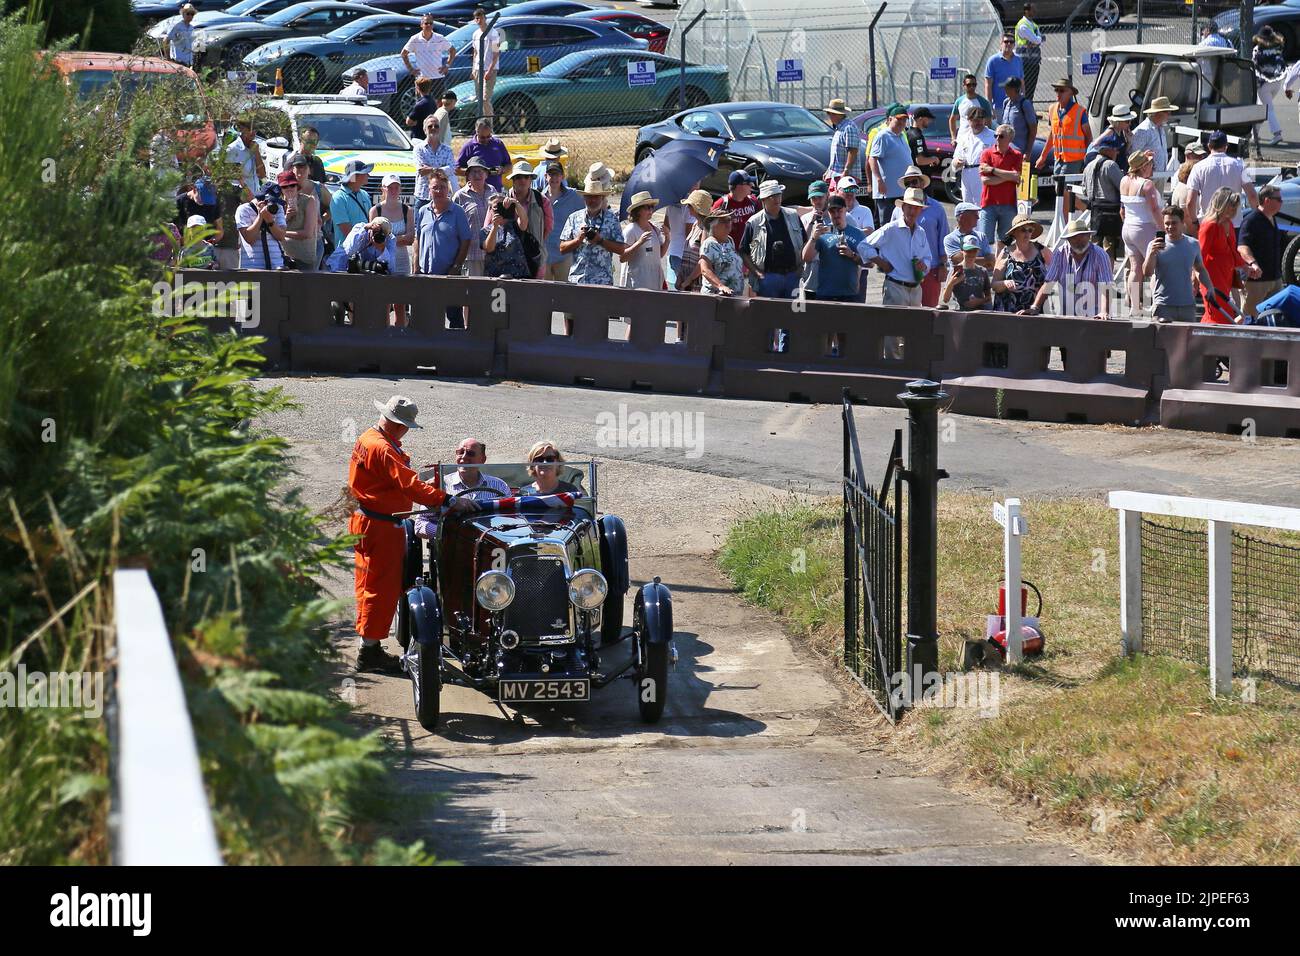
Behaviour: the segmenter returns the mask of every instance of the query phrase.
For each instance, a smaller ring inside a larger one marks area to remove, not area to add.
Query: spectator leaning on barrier
[[[1121,234],[1127,255],[1126,283],[1132,314],[1139,315],[1142,309],[1142,264],[1151,240],[1155,238],[1161,219],[1161,206],[1159,193],[1151,178],[1153,161],[1147,153],[1141,152],[1130,155],[1128,174],[1121,181],[1120,198],[1123,223]]]
[[[816,222],[820,221],[830,227],[831,219],[827,207],[829,192],[828,184],[822,180],[816,180],[809,186],[808,195],[811,206],[800,217],[801,224],[806,244]],[[804,259],[801,247],[799,254],[803,266],[800,289],[804,298],[815,298],[817,290],[818,260],[815,256],[811,261]]]
[[[962,243],[966,236],[973,236],[978,240],[980,249],[980,263],[989,268],[993,267],[994,259],[992,245],[978,228],[980,209],[978,205],[962,201],[955,208],[955,228],[944,236],[942,249],[943,257],[950,265],[962,257]]]
[[[911,125],[907,126],[904,131],[912,156],[912,163],[920,169],[937,171],[941,163],[940,157],[928,148],[925,138],[925,132],[934,121],[934,114],[928,107],[920,106],[915,109],[911,116]]]
[[[1199,242],[1185,233],[1185,215],[1181,208],[1171,205],[1162,211],[1163,238],[1158,234],[1148,246],[1142,268],[1143,279],[1155,276],[1153,314],[1159,322],[1196,322],[1198,317],[1193,282],[1193,276],[1199,277],[1203,288],[1212,288],[1212,281],[1202,259]]]
[[[1254,316],[1259,303],[1280,290],[1282,283],[1281,268],[1283,248],[1283,235],[1275,220],[1283,205],[1280,187],[1270,184],[1259,188],[1257,206],[1244,217],[1238,240],[1238,248],[1248,267],[1257,266],[1260,273],[1258,278],[1246,280],[1242,312],[1248,316]]]
[[[572,283],[596,285],[613,285],[612,257],[625,249],[618,217],[606,206],[610,188],[607,180],[589,175],[582,190],[585,208],[573,213],[562,228],[560,254],[573,256],[568,279]]]
[[[888,306],[920,306],[922,302],[921,282],[934,263],[925,232],[917,223],[920,215],[927,205],[924,190],[912,188],[906,190],[903,197],[896,202],[903,212],[903,222],[890,221],[867,238],[859,253],[862,265],[876,265],[885,275],[882,304]]]
[[[1109,131],[1096,142],[1097,155],[1085,169],[1083,175],[1084,198],[1090,211],[1090,219],[1096,239],[1113,258],[1117,258],[1122,250],[1121,231],[1122,225],[1121,214],[1120,189],[1124,174],[1116,158],[1122,145],[1122,138],[1113,131]]]
[[[1149,151],[1152,155],[1155,174],[1167,171],[1170,154],[1166,128],[1169,118],[1177,108],[1165,95],[1153,98],[1150,106],[1142,111],[1146,118],[1134,129],[1130,150],[1130,154],[1142,151]]]
[[[847,117],[847,105],[842,98],[833,98],[823,110],[828,122],[834,130],[831,148],[830,164],[825,172],[825,179],[829,182],[834,182],[842,176],[848,175],[861,180],[864,176],[864,161],[861,129]]]
[[[1006,96],[1005,81],[1012,76],[1019,77],[1023,82],[1024,74],[1024,63],[1014,51],[1015,39],[1014,33],[1006,32],[1002,38],[1000,51],[989,58],[984,69],[984,94],[991,102],[994,111],[999,111]]]
[[[971,110],[978,108],[984,111],[986,118],[992,115],[993,107],[990,101],[977,93],[977,77],[968,73],[963,76],[963,93],[954,102],[949,115],[949,123],[950,139],[955,143],[960,133],[969,127],[969,119]]]
[[[1000,114],[1000,123],[1011,126],[1013,130],[1012,145],[1026,157],[1031,155],[1031,145],[1036,139],[1039,121],[1038,116],[1031,101],[1021,93],[1022,81],[1017,77],[1010,77],[1005,81],[1006,98],[1003,103]]]
[[[278,181],[281,186],[285,203],[285,219],[286,231],[282,246],[284,253],[296,262],[298,271],[317,272],[320,264],[319,234],[321,226],[319,205],[311,181],[303,183],[300,169],[305,172],[306,166],[290,168],[281,174]],[[288,183],[291,176],[293,180],[292,188]]]
[[[364,271],[367,266],[376,263],[383,263],[385,274],[393,274],[396,261],[396,243],[392,233],[391,223],[383,217],[376,218],[357,225],[343,242],[326,260],[326,271],[339,272]]]
[[[1001,236],[1011,225],[1017,214],[1017,188],[1020,181],[1024,155],[1010,144],[1015,130],[1006,124],[997,127],[995,145],[984,150],[980,157],[979,171],[982,184],[980,231],[987,236]]]
[[[930,250],[932,266],[921,282],[921,304],[932,308],[938,304],[943,283],[948,273],[949,257],[944,253],[945,238],[948,232],[948,224],[943,205],[933,197],[925,193],[932,180],[917,167],[910,167],[899,181],[905,190],[918,190],[925,196],[926,206],[917,219],[917,223],[924,233]],[[905,217],[905,207],[896,207],[891,217],[890,222],[902,222]],[[984,244],[977,239],[982,253]]]
[[[293,171],[298,180],[300,193],[314,198],[318,220],[316,232],[316,246],[314,256],[314,269],[319,269],[324,257],[326,245],[326,229],[333,229],[327,218],[331,194],[322,182],[311,177],[309,158],[302,152],[290,154],[285,165]]]
[[[896,102],[887,109],[884,127],[878,131],[869,151],[869,164],[872,181],[872,195],[875,205],[874,223],[886,223],[892,214],[895,201],[903,194],[898,182],[904,172],[912,163],[911,151],[903,132],[908,116],[906,108]]]
[[[805,239],[802,225],[795,210],[782,205],[781,201],[785,186],[770,178],[760,185],[759,196],[763,210],[750,218],[743,233],[740,251],[755,295],[773,298],[792,298],[797,295],[801,274],[801,252]]]
[[[470,161],[475,158],[479,159],[488,170],[488,184],[498,190],[502,188],[500,170],[508,168],[511,161],[509,151],[502,141],[493,135],[491,118],[483,117],[476,121],[474,136],[463,145],[457,159],[458,170],[467,170]]]
[[[1257,102],[1266,107],[1266,119],[1272,136],[1270,144],[1275,145],[1282,141],[1282,132],[1274,104],[1274,99],[1282,86],[1287,67],[1283,51],[1284,40],[1270,25],[1264,24],[1254,38],[1252,61],[1258,84]]]
[[[980,158],[986,149],[996,145],[996,137],[993,131],[985,127],[987,113],[980,106],[971,110],[969,116],[969,125],[959,133],[954,148],[952,168],[961,175],[962,201],[978,206],[982,203],[983,184],[980,171]]]
[[[1208,137],[1210,155],[1194,166],[1188,176],[1187,211],[1187,227],[1189,231],[1199,228],[1199,220],[1207,214],[1213,195],[1221,188],[1226,187],[1239,193],[1244,189],[1248,195],[1250,207],[1257,205],[1257,197],[1253,179],[1242,159],[1227,155],[1228,137],[1223,130],[1215,130]],[[1240,226],[1242,217],[1240,210],[1232,225]]]
[[[1206,148],[1198,142],[1191,142],[1184,150],[1184,160],[1177,171],[1174,178],[1175,182],[1171,193],[1170,204],[1182,208],[1185,212],[1188,208],[1189,190],[1188,181],[1191,172],[1196,165],[1208,155]]]
[[[996,294],[995,307],[997,311],[1020,313],[1032,307],[1038,291],[1045,283],[1047,267],[1051,259],[1051,253],[1036,242],[1043,230],[1041,225],[1028,216],[1018,216],[1004,237],[1005,243],[992,275],[992,289]]]
[[[1023,9],[1023,15],[1017,23],[1015,29],[1015,52],[1022,60],[1024,72],[1024,94],[1031,99],[1035,93],[1041,62],[1041,47],[1044,41],[1044,37],[1040,29],[1033,19],[1034,12],[1033,3],[1025,3]],[[1026,149],[1018,145],[1023,151]]]
[[[537,267],[532,278],[541,278],[545,264],[545,244],[547,236],[554,231],[553,211],[543,193],[533,187],[535,171],[526,161],[521,160],[512,167],[510,174],[511,195],[519,206],[526,221],[525,231],[535,240],[535,250],[530,250],[530,255],[535,255]]]
[[[551,161],[546,164],[547,183],[545,194],[552,210],[553,226],[546,240],[546,262],[543,272],[544,278],[554,281],[567,281],[572,258],[572,254],[563,254],[560,250],[560,238],[568,218],[584,206],[582,194],[565,183],[562,168],[558,162]]]
[[[743,290],[743,278],[742,263],[731,237],[731,224],[732,214],[725,210],[715,209],[703,220],[709,234],[700,245],[699,264],[702,275],[702,293],[728,296],[739,296]]]
[[[488,167],[478,156],[468,159],[466,170],[466,185],[453,195],[452,200],[464,210],[468,219],[472,238],[468,255],[465,261],[465,276],[484,276],[484,254],[481,244],[481,234],[486,222],[490,198],[500,192],[488,183]]]
[[[419,253],[418,266],[420,274],[431,276],[454,276],[460,274],[470,246],[472,235],[469,220],[462,207],[452,201],[449,178],[445,170],[438,168],[431,174],[429,203],[420,209],[416,217]],[[464,324],[461,307],[449,307],[447,311],[454,324]]]
[[[1032,304],[1020,314],[1041,315],[1043,302],[1057,286],[1061,286],[1061,315],[1093,318],[1105,320],[1109,318],[1109,296],[1113,272],[1110,258],[1102,249],[1091,242],[1092,230],[1079,218],[1069,224],[1063,234],[1063,240],[1053,252],[1048,263],[1043,284],[1035,294]]]
[[[664,257],[668,245],[667,224],[660,228],[651,221],[658,202],[647,190],[633,195],[629,202],[627,223],[623,226],[622,237],[625,247],[620,253],[617,285],[624,288],[648,289],[658,291],[664,289]]]
[[[352,82],[341,90],[339,95],[347,97],[368,97],[368,72],[362,68],[357,68],[348,74]]]
[[[168,31],[162,42],[164,55],[175,62],[188,67],[193,67],[193,44],[194,30],[193,23],[198,9],[187,3],[180,7],[180,17]]]
[[[1259,278],[1260,272],[1258,266],[1248,267],[1237,246],[1234,219],[1239,218],[1240,193],[1229,187],[1221,187],[1214,192],[1207,211],[1200,224],[1197,237],[1205,265],[1212,282],[1211,287],[1202,289],[1205,308],[1202,322],[1213,324],[1228,324],[1239,321],[1239,317],[1233,316],[1223,301],[1242,277],[1238,270],[1245,269],[1249,278]],[[1216,289],[1221,294],[1218,298],[1213,294]]]
[[[534,273],[530,270],[522,237],[526,230],[527,218],[522,208],[510,193],[499,193],[491,197],[485,224],[480,233],[480,242],[485,253],[484,274],[488,276],[517,279],[533,278]]]
[[[943,288],[942,308],[948,308],[951,300],[955,296],[959,310],[968,311],[988,308],[992,300],[990,271],[978,263],[980,245],[977,237],[969,236],[964,239],[961,248],[962,258]]]
[[[364,163],[359,160],[351,160],[344,167],[341,184],[333,193],[330,201],[331,219],[333,224],[335,247],[341,246],[347,235],[356,224],[366,222],[369,218],[370,200],[364,188],[374,165]]]
[[[1035,168],[1042,169],[1046,164],[1049,153],[1053,158],[1053,175],[1081,174],[1088,144],[1093,139],[1088,115],[1077,99],[1078,91],[1070,78],[1062,78],[1052,85],[1057,101],[1048,110],[1049,135]]]
[[[455,173],[455,159],[449,145],[441,141],[441,135],[436,117],[430,116],[425,119],[425,140],[413,142],[414,161],[417,171],[414,193],[416,213],[429,201],[431,176],[435,169],[441,169],[445,171],[453,192],[459,188]]]
[[[804,262],[817,264],[815,296],[805,288],[805,297],[828,301],[859,302],[859,272],[862,259],[860,251],[867,235],[848,221],[844,196],[834,195],[828,198],[826,206],[829,223],[824,219],[815,219],[806,239],[801,256]]]

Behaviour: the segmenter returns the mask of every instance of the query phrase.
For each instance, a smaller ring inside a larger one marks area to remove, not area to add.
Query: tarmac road
[[[414,721],[409,682],[393,676],[355,675],[356,717],[407,745],[400,785],[408,794],[443,794],[431,808],[413,800],[401,837],[422,838],[442,856],[473,863],[761,863],[765,864],[1086,863],[1071,848],[1040,838],[1016,815],[999,812],[880,755],[876,713],[847,679],[789,639],[771,616],[742,603],[714,567],[711,553],[735,516],[798,489],[835,494],[841,464],[838,408],[433,379],[283,377],[268,379],[301,401],[305,412],[280,415],[265,423],[293,445],[310,505],[321,510],[336,500],[354,435],[375,419],[370,400],[401,392],[419,402],[424,428],[406,440],[418,463],[448,458],[456,442],[470,433],[486,440],[490,461],[518,460],[535,439],[552,436],[570,459],[600,457],[601,509],[622,515],[628,526],[637,583],[659,574],[672,590],[680,663],[670,676],[671,702],[660,726],[639,724],[632,684],[617,680],[576,711],[530,708],[523,726],[509,721],[481,694],[454,687],[444,690],[442,728],[430,735]],[[951,486],[1027,496],[1126,488],[1217,494],[1281,503],[1300,502],[1294,481],[1300,454],[1291,443],[1144,430],[1031,425],[952,417],[940,464],[952,471]],[[597,435],[601,414],[617,416],[624,411],[680,413],[700,428],[676,449],[611,447]],[[881,463],[901,412],[861,407],[855,411],[867,460]],[[356,643],[349,620],[336,622],[339,645],[350,659]],[[351,600],[351,578],[328,582],[334,595]],[[610,668],[629,652],[620,644],[605,656]]]

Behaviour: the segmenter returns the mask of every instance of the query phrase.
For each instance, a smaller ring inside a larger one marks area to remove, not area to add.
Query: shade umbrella
[[[620,205],[620,218],[627,219],[627,206],[632,196],[641,191],[647,192],[663,206],[674,204],[686,197],[695,184],[717,170],[722,147],[718,142],[704,139],[672,140],[644,159],[634,167],[623,190]]]

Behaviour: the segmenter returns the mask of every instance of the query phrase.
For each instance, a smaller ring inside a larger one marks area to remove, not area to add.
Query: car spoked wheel
[[[1283,258],[1283,273],[1285,281],[1288,285],[1300,284],[1300,234],[1290,240],[1285,248]]]
[[[392,115],[401,122],[412,113],[415,104],[419,97],[412,79],[408,78],[399,89],[393,100],[395,107]]]
[[[305,56],[298,56],[289,60],[283,71],[284,89],[286,93],[308,93],[315,92],[324,85],[324,72],[316,58]]]
[[[507,95],[494,109],[493,123],[496,132],[505,133],[518,133],[535,130],[538,122],[538,111],[536,105],[528,98],[518,95]]]
[[[413,696],[417,720],[424,729],[431,731],[436,729],[440,716],[441,669],[441,644],[437,642],[422,644],[418,641],[410,641],[409,648],[404,658],[408,673],[412,680]]]
[[[1121,19],[1122,11],[1119,0],[1096,0],[1093,7],[1092,17],[1095,24],[1103,29],[1108,29],[1117,25]]]
[[[255,49],[255,44],[247,41],[233,43],[226,47],[222,58],[223,66],[230,70],[242,69],[244,58]]]

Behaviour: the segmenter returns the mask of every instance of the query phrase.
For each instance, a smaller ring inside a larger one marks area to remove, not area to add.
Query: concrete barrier
[[[283,336],[290,300],[286,292],[296,296],[300,290],[296,284],[289,290],[282,289],[281,278],[285,273],[259,270],[235,271],[191,270],[177,273],[165,293],[161,286],[155,289],[155,312],[160,314],[185,315],[201,321],[215,334],[231,332],[265,339],[257,347],[272,369],[283,367],[285,342]]]
[[[945,343],[945,353],[931,373],[954,398],[952,410],[966,414],[1057,422],[1138,424],[1153,418],[1157,378],[1165,373],[1163,354],[1156,347],[1153,323],[1016,315],[990,312],[966,313],[943,311],[935,313],[935,330]]]
[[[1169,381],[1159,400],[1160,423],[1165,427],[1300,438],[1300,330],[1225,326],[1177,324],[1158,326],[1157,339],[1169,358]]]

